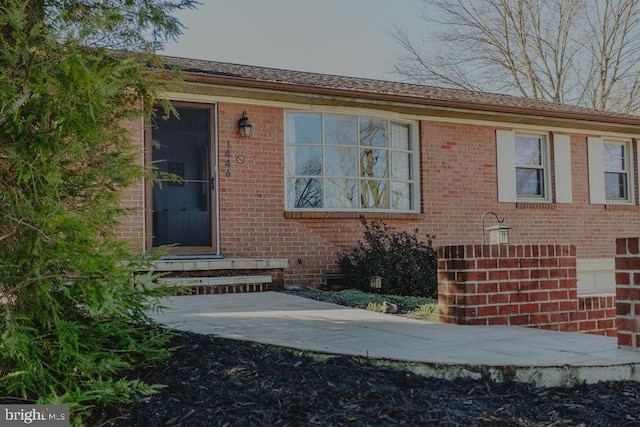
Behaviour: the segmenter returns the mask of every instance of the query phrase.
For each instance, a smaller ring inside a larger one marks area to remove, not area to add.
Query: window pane
[[[288,208],[323,208],[322,197],[322,183],[321,179],[313,178],[300,178],[289,180],[288,193]]]
[[[411,184],[402,182],[391,182],[391,208],[398,210],[411,210]]]
[[[334,179],[327,180],[325,199],[326,201],[325,207],[330,208],[358,208],[358,182],[354,179],[346,179],[342,180]]]
[[[618,144],[603,144],[604,156],[604,166],[605,170],[614,171],[625,171],[625,155],[624,151],[625,146]]]
[[[360,144],[369,147],[387,147],[387,121],[378,119],[366,118],[360,118]]]
[[[314,143],[318,144],[322,142],[321,135],[322,130],[321,123],[321,114],[288,114],[289,121],[288,124],[288,143],[305,144]]]
[[[542,169],[516,168],[516,188],[518,196],[539,197],[544,197],[544,174]]]
[[[538,137],[529,137],[515,136],[515,155],[516,165],[535,165],[540,166],[542,165],[541,146],[541,139]]]
[[[348,176],[358,177],[357,148],[337,147],[327,147],[325,150],[325,175],[329,176],[350,177]]]
[[[391,178],[396,179],[410,180],[410,154],[402,152],[391,152],[392,163],[391,174]]]
[[[378,150],[366,148],[361,150],[360,163],[361,170],[360,171],[362,177],[387,178],[388,176],[387,172],[388,168],[387,163],[387,150]]]
[[[357,142],[357,121],[355,116],[331,115],[325,115],[324,119],[325,133],[325,144],[348,145],[355,145]]]
[[[414,154],[411,141],[412,124],[392,123],[388,120],[354,115],[293,112],[285,115],[286,132],[285,141],[286,204],[288,209],[345,209],[352,210],[375,209],[385,210],[392,209],[406,211],[416,208],[412,198],[416,183],[412,163]]]
[[[307,176],[317,176],[322,174],[322,157],[321,146],[305,146],[301,147],[287,147],[287,174],[290,176],[298,176],[302,175]]]
[[[409,150],[409,125],[395,123],[391,123],[391,147],[395,149],[404,150]]]
[[[626,174],[622,173],[605,173],[605,191],[606,199],[611,200],[613,199],[618,200],[627,200],[627,183]]]
[[[374,208],[381,209],[388,208],[389,202],[389,182],[385,181],[369,179],[361,181],[362,188],[361,197],[361,206],[364,208]]]

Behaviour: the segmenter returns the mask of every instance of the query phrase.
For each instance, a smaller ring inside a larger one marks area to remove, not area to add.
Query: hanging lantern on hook
[[[243,111],[242,116],[239,120],[238,122],[239,134],[243,137],[250,137],[251,135],[252,130],[253,126],[249,121],[246,111]]]

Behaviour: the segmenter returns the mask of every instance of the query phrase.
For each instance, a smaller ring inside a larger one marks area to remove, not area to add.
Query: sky
[[[430,26],[417,15],[416,0],[199,0],[203,4],[195,10],[182,11],[175,15],[186,27],[177,42],[170,42],[163,53],[165,55],[328,74],[387,80],[401,80],[390,69],[399,48],[389,34],[395,25],[408,28],[411,34],[421,37],[428,33]]]

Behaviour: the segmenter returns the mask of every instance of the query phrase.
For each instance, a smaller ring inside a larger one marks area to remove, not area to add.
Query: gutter
[[[564,111],[553,111],[534,108],[511,106],[496,104],[485,104],[465,101],[447,100],[383,93],[379,93],[348,89],[259,80],[237,77],[221,76],[184,71],[184,82],[212,84],[245,88],[270,90],[339,97],[347,97],[395,103],[402,103],[423,106],[427,106],[471,110],[486,112],[514,114],[553,118],[606,123],[640,127],[640,117],[630,116],[618,116],[603,114],[576,113]]]

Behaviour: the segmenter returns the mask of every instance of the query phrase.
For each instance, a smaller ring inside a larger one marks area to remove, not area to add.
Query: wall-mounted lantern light
[[[252,130],[253,125],[250,123],[245,111],[243,111],[242,116],[239,120],[238,123],[239,132],[241,136],[246,137],[250,137]]]
[[[493,245],[496,244],[509,244],[509,230],[512,228],[503,224],[504,218],[501,221],[498,217],[494,212],[486,212],[481,216],[482,228],[482,237],[483,245],[486,244],[485,233],[488,232],[489,236],[489,244]],[[489,214],[495,216],[496,224],[490,227],[485,228],[484,223],[485,216]]]

